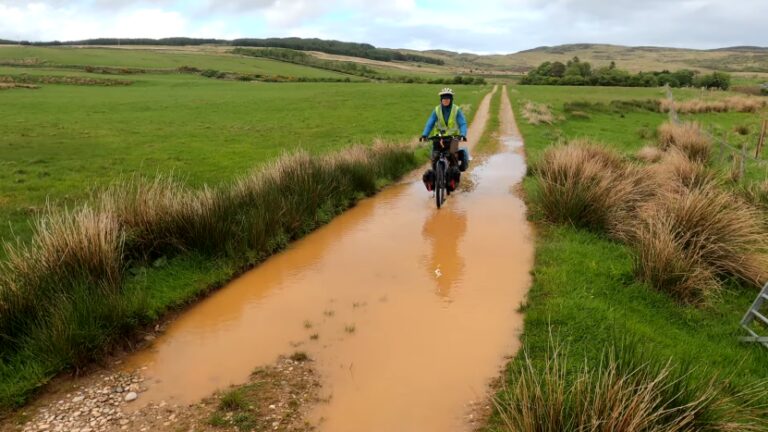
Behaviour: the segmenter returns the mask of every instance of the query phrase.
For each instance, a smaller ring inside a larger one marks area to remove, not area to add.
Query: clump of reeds
[[[539,195],[539,204],[544,214],[550,221],[570,224],[598,231],[605,230],[612,232],[625,223],[624,219],[632,213],[635,206],[640,204],[652,190],[648,182],[649,177],[639,168],[630,166],[616,152],[599,145],[582,140],[564,146],[552,147],[545,152],[535,169],[540,186]]]
[[[678,124],[670,122],[666,122],[659,126],[658,131],[659,146],[662,150],[666,150],[670,148],[676,148],[684,153],[691,159],[695,161],[705,163],[709,160],[712,150],[712,141],[702,130],[698,123],[693,122],[689,122]]]
[[[642,167],[631,164],[616,153],[601,146],[583,141],[549,148],[535,167],[535,174],[539,182],[537,203],[546,219],[558,223],[565,223],[603,233],[630,246],[635,254],[635,272],[639,279],[685,303],[704,304],[716,297],[724,279],[735,278],[750,285],[758,286],[768,280],[768,232],[756,208],[721,188],[722,182],[703,162],[691,158],[676,146],[668,149],[657,163]]]
[[[681,189],[694,189],[710,185],[719,183],[718,176],[703,163],[699,161],[690,159],[686,154],[675,148],[673,148],[663,153],[659,163],[654,166],[652,170],[658,181],[659,186],[668,190],[682,192]]]
[[[522,114],[529,124],[537,125],[542,123],[547,124],[553,124],[556,120],[549,107],[545,104],[541,104],[528,101],[523,107]]]
[[[660,112],[669,112],[673,107],[678,113],[685,114],[734,112],[753,113],[758,111],[767,105],[767,101],[754,97],[733,96],[725,99],[712,100],[694,99],[683,101],[673,101],[666,99],[660,100]]]
[[[735,394],[715,378],[702,383],[693,379],[691,370],[658,360],[646,361],[632,347],[626,348],[621,346],[607,350],[598,364],[591,364],[585,361],[573,366],[569,363],[568,353],[562,347],[554,346],[543,360],[534,361],[524,352],[523,359],[515,362],[509,374],[512,383],[504,385],[500,394],[494,401],[500,420],[498,430],[506,432],[615,431],[673,431],[678,432],[719,431],[762,431],[767,427],[766,408],[759,403],[766,390],[757,386]]]
[[[679,300],[689,303],[704,303],[717,294],[722,278],[736,278],[756,287],[767,281],[768,263],[768,233],[758,211],[730,193],[722,190],[710,183],[697,188],[689,189],[684,192],[664,192],[642,209],[633,237],[636,253],[635,268],[638,276],[660,290],[672,293]]]

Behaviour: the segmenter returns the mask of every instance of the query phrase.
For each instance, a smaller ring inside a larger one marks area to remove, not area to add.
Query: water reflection
[[[425,267],[435,281],[436,287],[436,294],[443,300],[447,302],[452,301],[451,290],[462,281],[465,267],[464,260],[460,252],[460,243],[467,229],[467,218],[466,213],[451,206],[446,206],[438,211],[434,211],[431,216],[426,219],[422,229],[422,236],[430,243],[431,247],[429,258],[423,262]]]

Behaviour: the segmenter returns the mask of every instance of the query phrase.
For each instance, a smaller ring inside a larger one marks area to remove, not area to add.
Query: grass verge
[[[475,152],[482,154],[491,154],[498,150],[499,142],[497,138],[500,126],[500,117],[501,95],[504,90],[503,87],[499,87],[492,97],[489,106],[489,115],[486,126],[482,134],[475,147]]]
[[[511,362],[504,378],[505,386],[499,393],[500,404],[486,429],[491,431],[536,430],[765,430],[766,385],[765,352],[760,345],[740,343],[736,338],[743,333],[738,322],[753,300],[756,292],[744,289],[733,278],[722,279],[717,301],[702,307],[684,306],[666,293],[652,289],[649,283],[638,280],[632,247],[614,240],[601,230],[580,229],[571,224],[549,224],[542,210],[532,205],[542,193],[537,181],[530,175],[524,182],[531,218],[537,224],[536,257],[532,286],[522,310],[526,313],[522,354]],[[709,420],[684,428],[619,425],[602,429],[597,409],[615,401],[613,413],[632,414],[622,404],[622,389],[613,385],[646,373],[648,364],[654,372],[667,363],[677,372],[665,378],[672,387],[705,390],[713,383],[719,408],[709,415]],[[518,123],[526,142],[526,154],[533,165],[544,159],[552,143],[580,138],[609,142],[616,150],[634,153],[645,145],[665,116],[647,110],[591,114],[590,118],[568,118],[555,125]],[[525,87],[511,94],[516,115],[520,115],[527,101],[553,105],[582,100],[596,102],[652,98],[656,89],[558,89]],[[564,380],[558,380],[551,341],[555,338],[568,348],[568,361],[561,362]],[[670,175],[690,179],[687,187],[705,184],[698,166],[679,167]],[[606,362],[606,350],[618,352],[628,339],[635,354],[616,356],[615,367]],[[528,410],[528,427],[519,423],[509,424],[510,410]],[[578,429],[580,415],[597,421]],[[614,370],[623,370],[620,380],[600,378],[610,377]],[[734,399],[737,394],[750,400],[749,404],[741,404]],[[573,410],[575,400],[584,408],[581,415]],[[584,382],[593,384],[592,390],[585,391]],[[733,414],[740,407],[746,409],[737,416]],[[548,394],[555,398],[539,403]],[[562,423],[545,422],[554,417]],[[564,406],[551,403],[564,400]]]
[[[112,187],[91,200],[92,204],[70,210],[52,209],[36,223],[31,242],[6,245],[8,259],[0,265],[0,412],[23,404],[35,390],[63,368],[80,368],[104,355],[138,327],[149,323],[173,307],[180,305],[222,283],[239,269],[253,266],[291,241],[301,237],[364,197],[418,166],[420,161],[410,146],[380,145],[369,148],[355,147],[330,156],[312,156],[304,152],[286,156],[252,174],[220,187],[192,190],[164,177],[149,183],[138,181]]]

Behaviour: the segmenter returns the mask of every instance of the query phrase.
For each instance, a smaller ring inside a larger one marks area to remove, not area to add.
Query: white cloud
[[[632,45],[661,45],[705,48],[742,44],[765,45],[768,40],[768,28],[764,21],[768,13],[768,0],[732,0],[726,6],[715,0],[474,0],[391,0],[387,2],[363,0],[200,0],[186,2],[175,0],[31,0],[0,0],[0,39],[67,40],[101,37],[153,37],[182,36],[227,38],[285,36],[319,37],[370,43],[378,46],[441,49],[480,52],[511,52],[543,45],[583,42],[610,43]]]

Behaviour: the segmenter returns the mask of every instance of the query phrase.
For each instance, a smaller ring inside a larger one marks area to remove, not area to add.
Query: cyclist
[[[450,138],[456,138],[466,142],[467,128],[466,119],[460,107],[454,103],[454,91],[449,88],[444,88],[439,92],[440,104],[432,111],[419,141],[425,141],[434,136],[441,135],[450,137],[442,143],[438,140],[433,140],[433,146],[431,159],[433,167],[435,162],[439,157],[440,146],[446,146],[450,144]],[[458,162],[459,170],[454,170],[449,186],[450,190],[454,190],[460,178],[460,171],[466,170],[468,164],[469,156],[467,149],[462,147],[458,155],[452,155],[451,162],[452,168]],[[428,190],[432,191],[434,172],[431,170],[424,174],[423,180]]]

